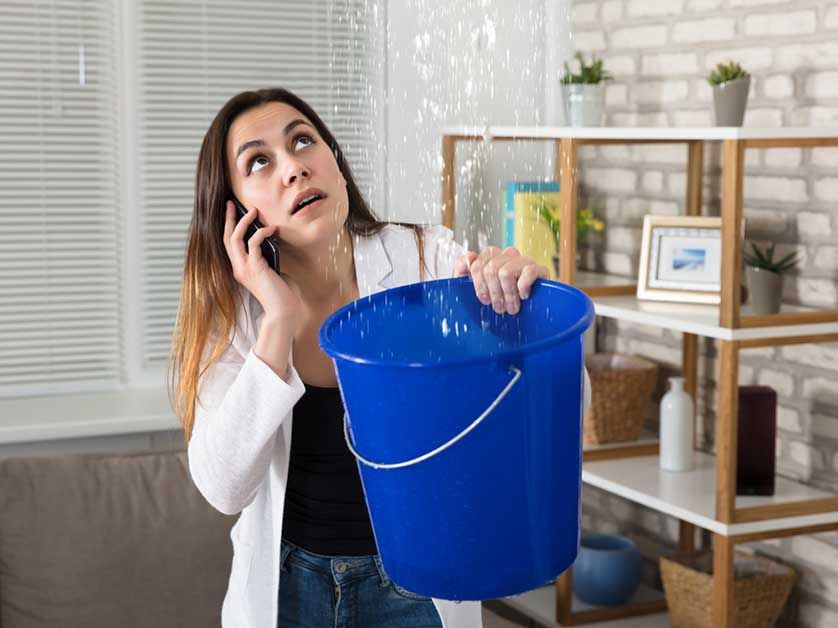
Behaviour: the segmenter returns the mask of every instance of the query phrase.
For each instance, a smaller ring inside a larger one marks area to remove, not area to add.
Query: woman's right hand
[[[271,268],[261,251],[261,243],[276,231],[276,226],[261,227],[249,240],[246,249],[244,239],[248,225],[258,216],[255,208],[249,210],[246,215],[237,221],[234,204],[228,200],[223,241],[231,262],[234,278],[252,293],[262,306],[266,319],[278,323],[293,337],[300,322],[302,309],[300,299],[283,278]]]

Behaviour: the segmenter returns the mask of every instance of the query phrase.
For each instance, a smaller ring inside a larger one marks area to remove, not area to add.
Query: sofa
[[[226,516],[214,510],[196,490],[189,476],[185,451],[180,451],[9,458],[0,461],[0,628],[182,628],[218,627],[232,558],[230,530],[237,517]]]

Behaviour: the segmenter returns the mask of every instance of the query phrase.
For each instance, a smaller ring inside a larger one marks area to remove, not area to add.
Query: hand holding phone
[[[280,273],[279,246],[275,236],[269,236],[262,241],[261,246],[261,251],[263,256],[274,271],[278,274]],[[248,240],[255,234],[257,230],[263,227],[258,218],[254,218],[248,226],[246,233],[244,237],[245,249],[249,252]],[[237,220],[241,220],[248,212],[240,202],[233,196],[232,201],[236,207]]]

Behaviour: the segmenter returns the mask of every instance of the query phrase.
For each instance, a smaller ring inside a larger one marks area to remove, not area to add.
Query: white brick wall
[[[610,41],[610,45],[615,49],[626,48],[638,48],[651,46],[662,45],[666,42],[667,32],[666,27],[657,25],[640,27],[624,28],[613,31]]]
[[[730,0],[730,7],[750,7],[762,5],[773,4],[787,4],[789,0]]]
[[[826,246],[824,247],[818,247],[814,261],[815,267],[820,269],[834,271],[838,266],[838,247],[832,246]]]
[[[572,8],[573,12],[572,20],[575,25],[596,22],[597,20],[597,4],[594,2],[590,2],[586,3],[575,3]]]
[[[814,189],[816,198],[825,201],[838,201],[838,178],[834,177],[828,177],[816,180]]]
[[[788,397],[792,395],[794,391],[794,380],[789,374],[769,369],[763,369],[758,378],[758,384],[771,387],[775,389],[778,395]]]
[[[766,166],[780,168],[798,167],[802,162],[803,151],[799,148],[789,148],[785,149],[771,149],[763,151],[764,163]]]
[[[627,0],[626,5],[627,9],[626,14],[631,17],[644,17],[649,16],[672,15],[680,14],[683,10],[684,4],[684,0],[667,0],[665,3],[658,0]]]
[[[744,35],[751,37],[774,37],[788,35],[802,35],[814,33],[816,26],[816,10],[807,10],[796,12],[788,12],[784,11],[769,14],[755,15],[750,15],[745,18],[744,25]]]
[[[693,74],[698,73],[698,55],[695,53],[676,53],[672,54],[665,54],[643,55],[641,59],[641,73],[645,75],[652,75],[675,76],[680,77],[686,74]]]
[[[746,176],[744,180],[743,195],[745,199],[756,199],[805,203],[808,199],[806,180],[787,177]]]
[[[750,72],[772,68],[773,64],[774,56],[772,49],[765,47],[759,47],[757,48],[727,48],[720,50],[709,49],[705,57],[705,70],[709,72],[719,63],[726,63],[734,58],[745,68]]]
[[[762,83],[762,92],[767,98],[776,99],[783,99],[793,95],[794,91],[794,84],[790,76],[784,75],[775,75],[766,78]]]
[[[812,430],[815,435],[826,438],[838,441],[838,417],[834,417],[823,415],[814,415],[812,418]]]
[[[818,237],[829,237],[831,234],[831,219],[829,215],[824,213],[806,212],[798,212],[796,216],[798,233],[805,236]]]
[[[777,424],[779,429],[799,434],[802,432],[802,427],[799,413],[794,409],[781,406],[778,406],[777,411]]]
[[[579,31],[572,33],[570,43],[574,49],[587,53],[604,50],[605,46],[605,39],[604,34],[600,31]]]
[[[688,21],[675,24],[673,28],[673,41],[678,43],[726,42],[734,38],[736,29],[736,20],[731,18],[710,18],[705,20]]]
[[[606,67],[617,78],[609,93],[606,118],[609,125],[644,126],[699,126],[712,124],[712,92],[705,75],[720,62],[738,61],[753,75],[745,126],[838,126],[838,0],[679,0],[675,3],[650,0],[583,0],[575,32],[596,32]],[[799,250],[802,262],[785,280],[784,300],[804,305],[838,307],[838,148],[747,150],[744,192],[747,239],[777,243],[778,251]],[[838,343],[823,345],[797,345],[742,352],[739,382],[768,384],[778,391],[778,470],[838,491]],[[580,163],[584,178],[583,192],[598,202],[608,224],[595,258],[603,260],[601,268],[630,276],[638,270],[637,235],[645,213],[680,214],[684,209],[686,186],[684,146],[661,146],[634,148],[613,147],[597,149]],[[796,591],[799,601],[779,625],[819,628],[838,626],[838,534],[828,544],[815,537],[800,536],[759,545],[802,568]],[[600,340],[610,349],[645,355],[676,371],[680,364],[679,342],[671,333],[613,324],[604,326]],[[627,529],[660,541],[670,537],[674,523],[646,510],[606,497],[600,497],[598,514],[586,516],[588,524],[604,523],[615,532]],[[704,211],[717,215],[719,205],[720,145],[705,145]],[[712,443],[715,357],[704,356],[699,370],[711,379],[702,382],[698,404],[711,412],[699,423],[699,432]],[[598,10],[599,22],[589,20]]]
[[[602,21],[607,24],[615,22],[618,19],[622,17],[622,2],[619,0],[612,0],[602,3]]]
[[[833,98],[838,96],[838,72],[822,72],[811,75],[807,78],[805,88],[806,95],[813,98]]]
[[[634,57],[626,55],[615,55],[613,56],[606,56],[603,58],[604,66],[608,68],[608,70],[616,76],[624,77],[632,75],[637,72],[637,64]]]
[[[802,67],[819,69],[824,68],[834,68],[838,63],[838,41],[833,40],[809,43],[798,43],[781,46],[775,50],[776,64],[778,69],[793,71],[798,70]]]

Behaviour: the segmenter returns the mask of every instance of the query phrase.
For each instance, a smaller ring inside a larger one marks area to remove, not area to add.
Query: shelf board
[[[694,452],[694,467],[691,471],[679,473],[664,472],[659,469],[657,455],[585,462],[582,469],[582,482],[625,498],[681,520],[686,521],[713,532],[727,536],[838,522],[838,511],[733,524],[722,523],[715,519],[716,484],[715,457],[701,452]],[[772,506],[794,502],[834,497],[833,494],[778,476],[775,482],[775,495],[770,497],[740,496],[736,497],[736,508]]]
[[[519,595],[502,598],[497,601],[525,615],[539,624],[552,628],[561,626],[556,620],[556,584],[550,584]],[[662,628],[670,626],[667,613],[652,614],[603,622],[585,624],[586,628],[610,628],[616,626],[623,628]],[[639,602],[656,599],[663,599],[663,593],[646,586],[642,585],[630,602]],[[582,612],[602,607],[592,606],[581,601],[574,594],[572,612]]]
[[[503,126],[489,126],[484,127],[470,126],[445,126],[442,131],[444,135],[463,136],[484,139],[552,139],[565,138],[619,140],[664,140],[676,141],[699,140],[727,140],[802,139],[811,138],[838,139],[838,128],[810,127],[617,127]]]
[[[602,296],[593,298],[596,314],[600,316],[679,331],[724,340],[739,340],[764,339],[829,334],[838,333],[838,321],[756,327],[727,328],[719,325],[719,306],[687,303],[675,303],[641,300],[633,296]],[[796,313],[817,311],[810,308],[788,305],[784,304],[781,313]],[[743,317],[749,315],[749,308],[743,307],[740,312]]]

